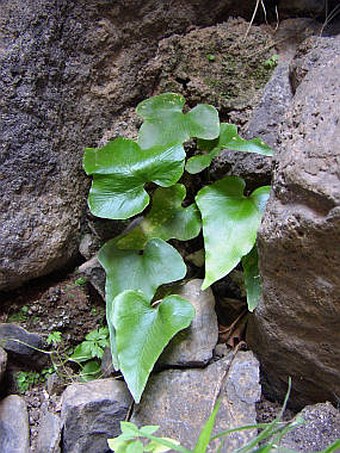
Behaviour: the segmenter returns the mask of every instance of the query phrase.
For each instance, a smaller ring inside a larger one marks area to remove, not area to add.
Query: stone
[[[5,350],[1,347],[0,348],[0,385],[6,371],[7,361],[7,354]]]
[[[213,293],[209,287],[206,291],[201,291],[203,280],[199,279],[193,279],[172,292],[190,301],[195,308],[196,314],[189,328],[178,333],[171,341],[159,359],[158,365],[170,367],[180,366],[185,367],[196,367],[205,365],[213,358],[213,351],[217,343],[218,337],[218,328],[217,319],[215,311],[215,301]]]
[[[47,412],[40,421],[38,435],[36,443],[35,453],[60,453],[61,451],[60,447],[61,437],[61,423],[60,419],[58,415]]]
[[[113,379],[101,379],[82,384],[74,384],[66,388],[62,396],[61,405],[61,417],[63,429],[62,440],[62,449],[63,453],[75,453],[89,451],[98,452],[110,452],[107,443],[107,439],[118,436],[120,432],[120,422],[125,420],[132,402],[132,399],[124,382]]]
[[[79,273],[86,277],[86,278],[91,284],[99,294],[105,301],[105,272],[103,268],[100,264],[96,256],[95,256],[84,263],[79,267],[78,272]]]
[[[240,351],[236,355],[230,366],[227,376],[222,386],[220,395],[221,405],[216,420],[214,430],[215,434],[231,428],[248,425],[253,425],[257,423],[256,417],[257,417],[255,404],[260,400],[261,394],[259,363],[251,351]],[[224,443],[221,452],[224,453],[235,451],[245,445],[257,436],[257,430],[248,430],[233,433],[224,438]]]
[[[0,401],[0,451],[8,453],[30,453],[29,440],[29,434],[28,415],[25,400],[17,395],[10,395]]]
[[[187,448],[193,448],[204,424],[212,410],[221,393],[221,405],[216,427],[220,430],[235,427],[240,423],[255,422],[255,401],[259,399],[260,389],[258,381],[259,373],[258,363],[250,353],[242,353],[238,352],[234,360],[232,352],[224,359],[212,363],[203,369],[167,370],[152,376],[142,397],[141,403],[134,406],[131,421],[139,426],[153,424],[160,426],[159,435],[170,437],[179,441]],[[257,433],[251,432],[246,435],[242,433],[236,439],[232,439],[232,444],[242,446]],[[226,448],[230,445],[226,443]],[[234,451],[229,449],[224,451]]]
[[[307,406],[298,415],[304,419],[304,423],[287,434],[281,439],[280,446],[299,452],[303,452],[310,453],[324,450],[334,442],[340,439],[340,414],[330,402]]]
[[[10,357],[21,362],[21,363],[28,364],[32,368],[41,368],[46,365],[49,359],[48,355],[36,349],[44,350],[44,342],[41,336],[35,333],[31,333],[24,329],[18,325],[9,323],[0,323],[0,341],[4,349],[6,350]]]
[[[292,377],[293,384],[290,404],[297,408],[313,403],[326,400],[333,401],[340,392],[339,369],[340,358],[338,321],[340,314],[340,276],[338,270],[340,259],[340,249],[336,246],[340,232],[340,185],[338,173],[340,156],[338,144],[340,136],[339,119],[340,36],[333,38],[319,38],[322,50],[327,42],[328,50],[322,51],[315,65],[311,67],[297,88],[290,111],[287,115],[280,135],[281,143],[276,159],[273,187],[258,236],[260,267],[263,283],[263,296],[253,316],[248,322],[247,342],[259,358],[265,377],[265,390],[269,397],[282,400],[286,392],[288,377]]]
[[[189,25],[212,25],[231,6],[230,12],[251,12],[252,0],[241,5],[235,0],[223,0],[218,3],[204,0],[184,2],[177,0],[170,5],[157,0],[106,3],[100,0],[90,2],[43,1],[5,0],[1,6],[1,57],[0,89],[2,94],[0,106],[2,118],[0,131],[1,143],[0,177],[2,186],[0,230],[0,290],[11,289],[29,280],[61,268],[76,258],[80,239],[81,224],[85,214],[86,197],[90,182],[82,169],[82,155],[84,146],[96,146],[104,131],[110,129],[118,114],[152,93],[153,88],[149,80],[140,76],[140,71],[154,54],[159,38],[172,33],[183,33]]]

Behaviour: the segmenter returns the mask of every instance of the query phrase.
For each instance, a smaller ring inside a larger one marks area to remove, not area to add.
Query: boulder
[[[25,400],[17,395],[9,395],[0,402],[0,451],[8,453],[30,453],[29,440],[29,434],[28,415]]]
[[[339,166],[340,152],[338,144],[340,136],[339,121],[340,36],[333,38],[318,38],[316,45],[320,45],[320,53],[314,48],[314,63],[297,87],[290,111],[287,115],[280,136],[282,142],[277,153],[273,188],[259,233],[260,268],[263,281],[263,297],[248,327],[248,343],[259,357],[267,383],[265,387],[268,396],[281,399],[286,391],[288,376],[293,378],[293,391],[289,402],[296,407],[325,400],[333,401],[340,392],[339,367],[340,359],[338,321],[340,314],[340,277],[338,269],[340,258],[340,248],[336,247],[340,233],[340,197]]]
[[[110,451],[107,444],[107,439],[118,436],[120,432],[120,422],[125,420],[132,402],[132,399],[124,382],[113,379],[101,379],[82,384],[74,384],[66,388],[62,396],[61,405],[62,403],[61,416],[63,429],[62,438],[62,453],[98,452],[102,453]]]
[[[259,364],[250,351],[246,353],[239,352],[234,359],[232,352],[225,358],[209,365],[203,369],[168,370],[152,376],[144,393],[140,404],[135,406],[130,420],[139,426],[150,424],[160,425],[159,434],[178,440],[187,448],[193,448],[197,440],[202,427],[212,411],[218,397],[221,396],[221,404],[215,427],[218,432],[245,424],[256,424],[255,402],[260,398],[259,373]],[[255,430],[247,432],[240,432],[236,437],[226,438],[223,452],[232,451],[245,445],[248,441],[256,436]]]

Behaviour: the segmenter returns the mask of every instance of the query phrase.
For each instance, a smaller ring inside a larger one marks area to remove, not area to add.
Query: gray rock
[[[36,349],[44,349],[44,343],[42,337],[35,333],[30,333],[21,327],[15,324],[4,323],[0,323],[0,341],[3,347],[9,354],[13,358],[27,364],[27,362],[31,368],[42,368],[48,361],[48,355]]]
[[[323,450],[335,441],[340,439],[340,413],[328,402],[305,407],[298,415],[304,419],[304,424],[285,435],[281,441],[280,446],[282,446],[298,452],[303,452],[310,453]]]
[[[59,416],[48,412],[42,417],[39,426],[38,436],[36,444],[35,453],[60,453],[61,431],[61,422]]]
[[[257,362],[250,353],[238,353],[235,359],[235,366],[232,361],[233,357],[232,353],[226,358],[211,364],[204,369],[168,370],[152,376],[144,393],[140,404],[135,406],[133,412],[131,420],[139,426],[150,424],[160,425],[159,433],[177,440],[188,448],[193,448],[204,424],[211,412],[222,391],[220,413],[217,422],[217,429],[226,429],[234,427],[241,423],[255,420],[255,402],[259,397],[260,391],[258,381],[259,371]],[[232,439],[232,445],[242,446],[256,433],[252,432],[248,436],[241,434],[236,440]],[[229,449],[222,451],[233,451]],[[230,445],[226,443],[226,448]]]
[[[340,259],[340,248],[336,246],[340,232],[340,186],[338,173],[340,154],[337,144],[340,138],[339,121],[340,37],[319,39],[321,43],[328,42],[328,50],[322,52],[315,67],[311,68],[297,88],[290,113],[286,118],[281,134],[282,143],[276,157],[276,167],[273,190],[264,217],[259,234],[260,267],[263,280],[263,297],[252,319],[248,324],[248,343],[260,359],[267,381],[266,392],[275,399],[282,399],[286,391],[288,376],[293,378],[293,391],[289,402],[297,407],[327,399],[333,401],[340,392],[339,370],[340,352],[338,347],[339,333],[337,322],[340,315],[340,276],[338,270]]]
[[[221,406],[216,421],[214,430],[216,434],[225,430],[236,427],[256,424],[256,410],[255,403],[259,401],[261,396],[261,387],[259,383],[260,378],[259,373],[259,363],[250,350],[246,352],[238,352],[232,362],[225,380],[221,389],[220,400],[221,398]],[[221,452],[224,453],[235,451],[250,442],[257,434],[257,430],[247,430],[233,433],[226,437]]]
[[[195,317],[190,327],[178,333],[172,340],[159,359],[158,365],[163,366],[204,366],[213,358],[213,351],[217,343],[218,337],[218,328],[217,319],[215,311],[215,301],[214,296],[210,288],[204,291],[200,290],[203,280],[198,279],[194,279],[179,288],[178,290],[174,290],[173,293],[189,300],[194,306],[196,313]]]
[[[7,354],[5,350],[1,347],[0,348],[0,385],[5,373],[7,364]]]
[[[62,441],[62,449],[63,453],[84,453],[88,451],[102,453],[110,451],[107,444],[107,439],[119,435],[120,431],[120,421],[125,420],[132,400],[125,384],[121,381],[113,379],[105,379],[82,384],[73,384],[66,389],[62,396],[62,405],[61,416],[63,428]]]
[[[105,272],[103,268],[100,264],[96,256],[81,265],[78,270],[78,272],[86,277],[86,278],[96,290],[105,301]]]
[[[2,400],[0,403],[0,451],[8,453],[29,453],[29,434],[28,415],[25,400],[17,395],[10,395]]]

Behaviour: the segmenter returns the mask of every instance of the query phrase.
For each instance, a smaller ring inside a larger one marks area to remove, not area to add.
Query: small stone
[[[62,445],[62,449],[63,453],[90,452],[108,452],[107,439],[118,436],[120,432],[120,422],[125,420],[131,404],[132,399],[124,382],[113,379],[101,379],[82,384],[74,384],[68,387],[64,392],[62,396],[62,405],[61,416],[63,428]]]
[[[48,355],[37,350],[44,348],[44,343],[42,338],[38,334],[32,333],[15,324],[0,323],[0,340],[4,348],[10,356],[21,362],[29,363],[30,367],[35,368],[40,368],[46,365],[48,361]]]
[[[27,410],[25,400],[17,395],[10,395],[2,400],[0,403],[0,451],[5,453],[29,453],[29,430]]]
[[[103,299],[105,301],[105,272],[103,268],[100,264],[96,256],[91,259],[83,264],[79,267],[79,273],[85,276],[92,285]]]
[[[61,431],[61,423],[60,419],[57,415],[47,412],[42,418],[40,423],[35,453],[60,453]]]
[[[217,319],[215,311],[215,301],[211,288],[204,291],[200,290],[204,280],[194,279],[182,286],[178,291],[173,292],[190,301],[195,309],[196,313],[190,327],[178,333],[172,340],[161,356],[158,365],[163,366],[181,366],[185,367],[194,366],[204,366],[213,358],[213,351],[217,343],[218,337],[218,328]]]
[[[7,355],[6,351],[2,348],[0,346],[0,384],[2,380],[5,372],[6,371],[7,361]]]
[[[323,450],[331,444],[340,438],[340,414],[330,402],[306,406],[296,417],[300,416],[305,420],[304,424],[296,428],[284,436],[280,445],[292,450],[310,453]]]

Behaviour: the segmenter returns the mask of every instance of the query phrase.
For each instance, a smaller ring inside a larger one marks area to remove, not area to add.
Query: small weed
[[[26,305],[24,305],[16,312],[9,315],[7,319],[7,322],[10,323],[18,323],[26,321],[28,316],[29,307]]]
[[[76,285],[79,286],[83,286],[87,284],[87,279],[84,277],[80,277],[78,278],[74,281],[75,286]]]
[[[216,56],[213,54],[207,54],[206,57],[208,61],[213,62],[216,60]]]
[[[263,63],[264,68],[270,70],[274,69],[277,65],[278,64],[279,56],[278,54],[275,54],[273,55]]]
[[[52,331],[48,336],[46,340],[46,342],[48,345],[57,346],[62,340],[62,333],[58,331]]]

